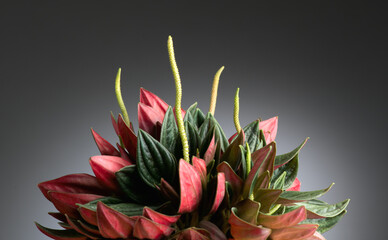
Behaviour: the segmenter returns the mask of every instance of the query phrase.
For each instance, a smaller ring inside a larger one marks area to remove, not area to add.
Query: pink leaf
[[[115,210],[110,208],[101,202],[97,202],[97,213],[98,225],[101,235],[106,238],[113,239],[117,238],[121,238],[125,239],[129,237],[132,233],[135,221],[129,217]]]
[[[209,145],[203,157],[205,161],[206,165],[208,165],[214,158],[216,151],[217,147],[217,143],[215,143],[215,136],[213,133],[213,136]]]
[[[119,192],[120,188],[118,184],[115,176],[115,172],[126,166],[130,165],[127,161],[119,157],[113,156],[108,156],[102,155],[104,156],[95,156],[91,157],[89,161],[92,169],[97,178],[101,183],[102,184],[111,190],[115,192]]]
[[[87,174],[71,174],[56,179],[40,183],[38,186],[46,198],[50,200],[48,192],[51,191],[59,192],[76,193],[85,193],[101,195],[105,195],[109,193],[104,187],[95,177]]]
[[[259,124],[259,129],[263,131],[265,139],[267,144],[274,141],[276,137],[277,133],[278,125],[278,116],[271,118],[264,121],[260,121]]]
[[[225,177],[224,173],[218,173],[217,176],[217,186],[215,198],[211,209],[209,213],[211,214],[217,211],[217,210],[221,203],[224,198],[225,194]]]
[[[136,221],[134,228],[133,236],[140,239],[160,239],[164,236],[168,236],[175,230],[168,226],[154,222],[144,217],[139,217]]]
[[[316,230],[318,226],[313,224],[301,224],[303,225],[298,225],[290,227],[278,229],[273,230],[271,237],[272,240],[282,240],[286,239],[299,240],[305,240],[312,236]]]
[[[177,221],[180,217],[180,215],[169,216],[155,211],[150,208],[146,207],[144,207],[143,212],[143,216],[148,218],[153,221],[160,224],[165,224],[163,225],[169,226]]]
[[[129,156],[125,149],[123,148],[118,144],[117,143],[117,148],[118,148],[120,153],[120,157],[126,160],[130,165],[135,164],[135,161],[132,161]]]
[[[235,209],[233,208],[232,207],[231,215],[228,221],[231,227],[230,230],[231,234],[235,240],[266,240],[271,233],[271,229],[266,228],[261,226],[257,226],[244,221],[244,220],[240,219],[235,213]]]
[[[316,231],[313,235],[305,239],[306,240],[326,240],[320,233]]]
[[[194,167],[200,175],[202,183],[202,184],[206,184],[207,182],[207,173],[206,164],[204,160],[193,156],[192,158],[192,162]]]
[[[157,138],[156,133],[157,133],[157,129],[156,127],[158,122],[162,124],[163,120],[165,114],[157,111],[151,107],[143,104],[144,103],[139,103],[138,106],[138,116],[139,128],[145,131],[155,138]]]
[[[228,163],[224,162],[221,162],[217,167],[217,171],[220,172],[224,173],[225,179],[228,183],[229,182],[232,188],[233,194],[233,196],[236,196],[236,200],[239,195],[240,197],[241,188],[242,190],[243,183],[242,179],[235,173]]]
[[[180,232],[176,238],[178,240],[211,240],[209,233],[205,230],[199,229],[192,227],[191,227]],[[216,240],[214,239],[212,239],[212,240]]]
[[[203,229],[207,230],[207,231],[210,235],[210,239],[215,240],[225,240],[227,239],[225,235],[216,225],[209,221],[204,220],[199,223],[199,227],[203,228]]]
[[[79,214],[77,208],[79,207],[75,204],[85,204],[91,201],[104,197],[99,195],[89,194],[66,193],[58,192],[53,192],[49,191],[49,197],[56,208],[59,211],[64,214],[66,214],[73,218],[79,218]]]
[[[120,136],[125,147],[128,151],[129,155],[131,159],[136,159],[136,158],[137,138],[135,134],[132,129],[128,127],[128,126],[124,121],[120,113],[118,119],[118,124],[119,136]]]
[[[81,205],[78,209],[78,211],[83,219],[88,223],[92,225],[96,226],[98,225],[97,220],[97,216],[96,212],[90,209],[86,208],[82,206]]]
[[[99,233],[98,235],[91,232],[90,232],[83,227],[80,223],[81,222],[76,220],[72,218],[71,218],[67,215],[66,214],[67,222],[67,223],[75,230],[81,234],[82,234],[90,238],[91,239],[99,239],[101,237]]]
[[[179,164],[179,170],[180,192],[180,206],[178,212],[180,214],[194,211],[197,208],[202,197],[202,190],[201,179],[199,174],[194,167],[181,158]]]
[[[118,125],[114,116],[112,112],[111,113],[111,120],[112,124],[117,136],[118,136],[120,135]]]
[[[73,230],[57,230],[44,227],[41,225],[37,223],[36,224],[36,225],[41,232],[51,238],[57,240],[86,240],[88,239],[86,236],[82,235],[77,232]]]
[[[300,188],[301,184],[298,178],[295,178],[294,182],[292,184],[286,191],[300,191]]]
[[[287,213],[280,215],[273,215],[259,214],[258,219],[258,223],[266,227],[273,229],[277,229],[294,226],[298,224],[300,222],[306,219],[307,215],[306,210],[304,206],[300,207]]]
[[[140,88],[140,102],[143,103],[143,104],[151,107],[161,114],[165,114],[168,108],[168,104],[156,95],[149,91],[144,89],[145,88]]]
[[[97,133],[92,129],[91,130],[92,134],[96,144],[102,156],[103,155],[120,156],[120,154],[115,147],[108,142],[108,141],[103,138]]]

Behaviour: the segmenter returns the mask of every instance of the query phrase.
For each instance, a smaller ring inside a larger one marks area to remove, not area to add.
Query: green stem
[[[168,38],[168,49],[170,62],[175,82],[176,90],[175,112],[178,128],[182,143],[183,149],[183,158],[188,162],[190,162],[189,155],[189,147],[188,140],[186,134],[183,120],[181,112],[182,87],[179,73],[175,58],[173,43],[172,38],[170,35]]]
[[[239,89],[238,87],[235,95],[234,104],[234,121],[235,127],[238,133],[241,131],[241,126],[239,120]]]
[[[276,205],[270,210],[269,215],[271,215],[277,211],[281,206],[281,204],[278,204]]]
[[[216,106],[217,96],[219,81],[220,76],[223,70],[224,70],[224,66],[222,66],[217,72],[215,75],[213,82],[211,96],[210,104],[209,108],[209,112],[214,116]]]
[[[121,68],[119,68],[116,76],[115,85],[115,90],[116,96],[118,103],[119,106],[123,115],[124,120],[127,125],[130,126],[130,122],[128,114],[122,98],[121,91],[120,81],[121,79]]]
[[[246,155],[246,166],[247,176],[248,176],[251,170],[251,153],[250,148],[248,143],[246,143],[247,152]]]

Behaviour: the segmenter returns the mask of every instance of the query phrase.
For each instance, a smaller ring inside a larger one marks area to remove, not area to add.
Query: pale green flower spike
[[[234,121],[235,127],[238,133],[241,131],[241,126],[239,120],[239,89],[238,87],[235,95],[234,106]]]
[[[182,143],[183,149],[183,158],[188,162],[190,162],[189,155],[189,147],[188,140],[186,134],[183,120],[181,112],[182,87],[178,69],[175,59],[175,57],[173,45],[173,41],[171,36],[169,36],[168,39],[168,50],[170,62],[175,82],[176,90],[175,112],[178,128],[180,135]]]
[[[115,85],[115,91],[118,103],[118,104],[123,115],[124,120],[127,125],[130,126],[130,122],[128,114],[122,98],[121,91],[120,81],[121,79],[121,68],[119,68],[116,76]]]
[[[248,176],[251,170],[251,153],[248,142],[246,144],[247,153],[246,151],[246,166],[247,176]]]
[[[211,96],[209,111],[214,117],[214,115],[216,106],[217,96],[219,81],[220,76],[223,70],[224,70],[224,66],[222,66],[216,73],[213,82]]]

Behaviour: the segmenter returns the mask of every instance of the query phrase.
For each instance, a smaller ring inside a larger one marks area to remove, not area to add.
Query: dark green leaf
[[[179,139],[179,134],[174,115],[172,108],[169,106],[164,117],[164,119],[162,125],[160,137],[160,143],[165,147],[173,154],[175,155],[176,144]]]
[[[282,165],[293,159],[296,156],[306,143],[309,138],[306,138],[297,148],[292,151],[288,153],[276,156],[275,161],[275,166]]]
[[[137,168],[141,178],[150,186],[153,187],[160,184],[161,178],[164,178],[168,182],[173,183],[175,178],[177,169],[177,163],[174,155],[159,142],[146,132],[140,129],[138,135],[137,158]]]
[[[289,188],[291,186],[295,179],[297,175],[298,171],[298,164],[299,160],[298,158],[298,154],[296,154],[293,159],[284,165],[275,170],[273,176],[271,180],[271,185],[273,185],[277,178],[285,172],[286,172],[285,180],[283,189],[285,190]]]
[[[345,210],[344,209],[341,213],[334,217],[323,218],[319,219],[308,219],[301,222],[301,224],[318,224],[319,226],[317,230],[318,232],[323,233],[329,230],[336,225],[341,218],[345,215],[347,211]]]
[[[198,133],[196,129],[191,123],[186,121],[185,123],[184,121],[185,127],[185,129],[188,140],[189,146],[189,152],[190,156],[196,155],[197,149],[199,148]]]
[[[284,171],[274,182],[272,185],[272,189],[278,189],[282,190],[284,189],[286,174],[287,176],[287,172]]]
[[[282,193],[277,203],[284,204],[294,203],[299,202],[311,200],[319,197],[323,195],[330,190],[334,183],[332,183],[328,188],[320,190],[312,191],[301,192],[297,191],[286,191]]]
[[[237,137],[227,148],[222,156],[220,161],[222,162],[224,161],[228,163],[232,168],[232,169],[236,171],[239,166],[241,159],[242,155],[245,159],[245,151],[243,146],[242,148],[244,152],[243,153],[239,145],[243,145],[244,137],[244,133],[242,130]],[[245,173],[244,173],[246,176],[246,169],[245,167]]]
[[[137,169],[135,165],[131,165],[125,167],[121,169],[117,172],[115,174],[120,187],[127,196],[134,201],[138,203],[155,203],[160,201],[159,192],[154,188],[152,188],[145,183],[139,175]]]

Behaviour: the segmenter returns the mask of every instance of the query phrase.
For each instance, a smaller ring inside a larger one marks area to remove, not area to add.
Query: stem
[[[238,133],[241,131],[241,126],[239,120],[239,89],[238,87],[235,95],[234,106],[234,121],[235,127]]]
[[[183,149],[183,158],[188,162],[190,161],[189,156],[189,149],[188,140],[186,134],[183,120],[181,112],[182,87],[178,69],[175,59],[175,57],[172,38],[170,35],[168,38],[168,49],[170,62],[175,82],[176,90],[175,112],[178,128],[182,143]]]
[[[216,73],[213,82],[211,96],[210,104],[209,108],[209,112],[214,116],[216,106],[217,96],[219,81],[220,76],[223,70],[224,70],[224,66],[222,66]]]
[[[250,148],[248,143],[246,143],[247,152],[246,155],[246,166],[247,176],[248,176],[251,170],[251,153]]]
[[[122,98],[121,91],[120,81],[121,79],[121,68],[119,68],[116,77],[115,83],[115,87],[116,99],[117,97],[118,104],[123,115],[124,120],[127,125],[130,126],[130,122],[128,114]]]
[[[276,205],[270,210],[269,215],[271,215],[277,211],[281,206],[281,204],[278,204]]]

